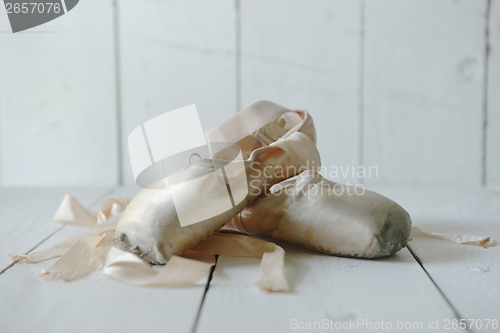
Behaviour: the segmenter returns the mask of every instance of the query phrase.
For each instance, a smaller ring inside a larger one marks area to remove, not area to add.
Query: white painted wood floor
[[[475,318],[471,332],[499,332],[489,320],[500,320],[500,246],[487,248],[459,245],[428,239],[414,239],[407,248],[390,258],[381,260],[358,260],[334,257],[282,243],[286,251],[286,274],[292,290],[284,294],[265,294],[252,288],[258,277],[259,260],[254,258],[219,258],[207,291],[205,286],[182,288],[137,288],[114,282],[102,276],[100,270],[82,279],[68,283],[38,280],[37,276],[42,269],[51,265],[53,261],[31,265],[10,263],[6,253],[43,250],[81,230],[73,227],[62,227],[53,222],[52,218],[64,194],[69,192],[88,207],[95,207],[105,197],[122,195],[132,198],[136,190],[132,188],[107,189],[103,188],[31,189],[0,189],[0,332],[219,332],[278,332],[301,331],[300,325],[315,322],[334,324],[360,323],[360,327],[349,326],[348,331],[371,331],[368,322],[375,327],[391,323],[395,332],[398,324],[413,326],[422,323],[421,329],[401,329],[401,331],[453,331],[453,320],[465,319],[468,327]],[[431,231],[484,235],[500,240],[500,194],[480,188],[377,188],[373,189],[398,202],[409,211],[415,225]],[[333,331],[325,327],[307,330],[305,325],[303,331]],[[429,329],[429,324],[437,321],[438,329]]]

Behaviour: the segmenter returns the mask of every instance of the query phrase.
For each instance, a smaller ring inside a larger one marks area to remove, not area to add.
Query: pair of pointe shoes
[[[288,241],[315,250],[340,256],[362,258],[377,258],[392,255],[405,246],[410,236],[411,222],[409,215],[400,205],[381,195],[367,190],[358,195],[354,187],[336,183],[323,178],[317,171],[321,165],[319,153],[315,145],[315,131],[311,116],[304,110],[290,110],[268,101],[259,101],[207,133],[208,141],[222,141],[236,144],[241,151],[241,168],[231,168],[235,150],[223,149],[216,153],[212,159],[201,159],[177,172],[173,178],[178,182],[200,179],[215,171],[225,169],[223,181],[233,191],[233,207],[197,223],[181,226],[180,217],[186,218],[177,211],[171,189],[150,187],[140,191],[127,207],[117,226],[115,242],[123,249],[138,255],[150,263],[165,264],[172,255],[180,255],[222,228],[250,234],[267,236]],[[217,191],[211,189],[212,183],[202,180],[191,184],[190,192],[195,196],[201,193],[209,193],[213,206],[217,207],[221,199]],[[194,199],[183,204],[194,213],[208,208],[201,207]],[[246,191],[238,191],[234,183],[243,179]]]

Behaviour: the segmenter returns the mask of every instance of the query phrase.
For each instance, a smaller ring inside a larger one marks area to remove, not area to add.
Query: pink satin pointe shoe
[[[233,219],[225,228],[251,234],[267,236],[288,241],[315,250],[339,256],[359,258],[378,258],[392,255],[405,246],[410,237],[411,221],[409,214],[397,203],[377,193],[360,188],[336,183],[326,179],[314,171],[304,171],[297,179],[289,180],[274,185],[270,194],[258,198]]]
[[[245,109],[217,127],[207,132],[208,143],[219,142],[232,143],[238,145],[223,149],[216,153],[212,159],[200,159],[165,179],[160,180],[139,192],[126,208],[117,226],[115,242],[122,249],[136,254],[150,263],[165,264],[172,255],[179,255],[213,234],[259,196],[268,191],[271,186],[299,173],[304,170],[321,166],[320,157],[315,145],[315,131],[311,116],[304,110],[290,110],[270,102],[260,101]]]

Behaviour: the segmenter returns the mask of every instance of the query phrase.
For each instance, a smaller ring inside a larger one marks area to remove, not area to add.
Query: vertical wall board
[[[366,164],[379,166],[379,178],[369,179],[368,184],[397,184],[414,185],[455,184],[480,185],[482,181],[482,136],[483,126],[485,33],[486,1],[469,0],[461,1],[435,1],[431,0],[413,1],[383,0],[384,1],[366,1],[364,97],[365,112],[364,155]]]
[[[124,183],[134,184],[129,158],[127,139],[131,131],[145,121],[164,113],[191,104],[196,104],[204,130],[208,130],[233,115],[236,111],[235,106],[235,6],[233,0],[201,1],[148,1],[128,0],[119,2],[119,12],[122,122],[122,140]]]
[[[241,0],[241,94],[242,106],[245,107],[258,100],[265,99],[273,101],[289,108],[305,108],[312,114],[317,129],[318,145],[324,166],[328,168],[324,174],[333,180],[342,181],[355,179],[348,175],[337,178],[334,167],[346,169],[358,163],[358,129],[359,61],[360,9],[358,1],[327,1],[319,0],[311,1],[299,0],[289,1]]]
[[[500,1],[496,0],[492,0],[489,16],[490,20],[489,31],[489,39],[490,49],[488,65],[488,83],[487,118],[486,167],[486,175],[487,185],[495,187],[500,189]]]
[[[113,12],[112,1],[85,0],[81,2],[67,14],[40,26],[15,34],[11,33],[6,11],[0,10],[0,99],[1,185],[40,186],[113,185],[117,183],[117,151],[113,25]]]

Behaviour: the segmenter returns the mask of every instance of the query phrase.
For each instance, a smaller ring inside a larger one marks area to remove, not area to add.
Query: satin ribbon
[[[243,235],[229,234],[214,234],[182,256],[173,256],[161,270],[157,271],[137,256],[114,247],[114,231],[122,213],[130,201],[123,197],[106,199],[101,203],[99,212],[87,210],[72,196],[66,194],[54,218],[57,223],[89,227],[89,229],[63,241],[46,250],[27,254],[9,254],[11,261],[21,261],[30,264],[60,257],[51,267],[42,271],[39,277],[52,280],[71,281],[82,277],[94,271],[102,265],[104,275],[124,283],[137,286],[171,287],[193,285],[207,276],[215,262],[215,255],[241,257],[262,257],[259,280],[255,286],[266,291],[288,291],[289,287],[284,275],[284,250],[275,244]]]
[[[259,281],[255,284],[259,289],[272,292],[290,290],[284,274],[284,250],[275,244],[251,237],[238,234],[216,233],[181,256],[173,256],[160,271],[154,269],[137,256],[114,247],[114,231],[122,213],[130,201],[123,197],[106,199],[101,203],[99,213],[85,209],[73,196],[66,195],[56,213],[54,220],[61,224],[85,226],[89,229],[63,241],[46,250],[27,254],[8,254],[12,261],[18,260],[30,264],[60,257],[51,267],[42,271],[39,277],[46,279],[68,281],[80,278],[94,271],[104,263],[103,270],[104,275],[124,283],[137,286],[171,287],[193,285],[207,276],[215,262],[215,255],[238,257],[262,257]],[[412,237],[425,237],[438,239],[460,244],[481,246],[485,247],[495,245],[494,240],[490,237],[425,232],[418,228],[412,227]]]
[[[424,237],[437,239],[446,241],[458,244],[469,245],[473,245],[485,247],[495,246],[495,241],[492,237],[487,237],[468,235],[451,234],[443,233],[438,233],[428,232],[424,231],[419,228],[412,226],[411,237]]]

